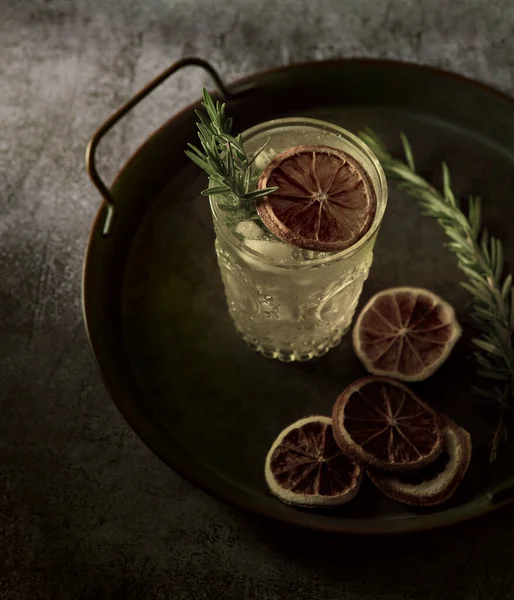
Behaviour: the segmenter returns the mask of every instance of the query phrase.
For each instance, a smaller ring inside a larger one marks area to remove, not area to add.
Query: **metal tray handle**
[[[489,499],[490,503],[495,505],[498,504],[508,503],[510,501],[514,498],[514,478],[510,478],[507,482],[499,486],[499,487],[489,494]]]
[[[174,63],[151,81],[105,121],[92,136],[88,144],[85,155],[86,169],[91,179],[103,198],[107,206],[107,212],[102,235],[109,235],[112,230],[112,225],[115,213],[115,203],[111,192],[99,174],[96,165],[96,151],[99,144],[107,132],[147,96],[162,83],[172,75],[184,67],[191,66],[197,66],[203,68],[211,77],[221,97],[226,100],[230,95],[226,87],[215,69],[205,60],[194,57],[186,57]]]

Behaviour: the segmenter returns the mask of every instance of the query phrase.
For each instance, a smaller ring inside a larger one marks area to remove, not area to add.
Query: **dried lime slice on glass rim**
[[[331,252],[341,251],[353,245],[367,233],[374,219],[376,208],[376,201],[374,189],[364,168],[349,154],[339,149],[321,145],[310,145],[291,148],[275,156],[262,172],[257,183],[259,189],[278,187],[278,189],[257,201],[257,211],[263,223],[275,236],[292,245],[304,249]]]

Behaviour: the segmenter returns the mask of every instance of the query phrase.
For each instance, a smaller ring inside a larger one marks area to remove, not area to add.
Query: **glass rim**
[[[387,203],[387,184],[385,174],[379,161],[369,146],[354,134],[343,128],[329,122],[317,119],[297,117],[281,118],[263,122],[245,130],[242,134],[243,141],[252,137],[264,129],[289,125],[308,125],[326,130],[328,126],[335,133],[342,134],[349,142],[354,144],[360,151],[364,151],[366,158],[374,169],[378,179],[380,190],[375,190],[377,197],[377,210],[371,226],[364,236],[351,246],[342,250],[331,253],[324,257],[298,260],[294,259],[284,261],[275,259],[250,248],[237,236],[230,230],[222,217],[222,211],[214,200],[215,196],[209,196],[211,210],[215,218],[216,227],[226,240],[240,252],[263,264],[278,268],[295,269],[303,269],[321,265],[352,257],[356,253],[372,239],[380,226]],[[381,211],[378,210],[379,196],[383,199],[381,203]],[[298,248],[279,239],[277,240],[294,248]],[[370,170],[365,165],[366,171]]]

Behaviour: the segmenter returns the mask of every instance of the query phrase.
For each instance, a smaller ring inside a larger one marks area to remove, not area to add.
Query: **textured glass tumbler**
[[[374,219],[367,233],[352,246],[339,252],[319,253],[297,249],[275,238],[261,241],[241,236],[219,205],[220,199],[216,196],[211,197],[211,207],[216,234],[216,250],[229,311],[239,333],[246,342],[265,356],[288,362],[306,360],[323,354],[338,343],[349,328],[365,281],[372,263],[374,245],[387,202],[387,184],[380,163],[370,149],[352,133],[332,124],[312,119],[292,118],[266,122],[252,128],[243,133],[244,146],[248,155],[252,155],[269,140],[265,155],[276,154],[293,147],[303,145],[325,145],[340,149],[356,159],[366,172],[376,197],[376,209]]]

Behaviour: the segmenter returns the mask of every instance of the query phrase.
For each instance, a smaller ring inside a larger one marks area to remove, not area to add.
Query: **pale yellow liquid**
[[[268,357],[285,361],[306,360],[325,353],[339,342],[350,326],[372,262],[376,233],[351,256],[335,259],[333,254],[303,251],[280,241],[261,225],[261,230],[250,223],[252,234],[247,238],[240,238],[250,252],[236,247],[218,232],[216,250],[229,310],[239,333],[250,345]],[[293,135],[289,132],[273,134],[264,154],[257,164],[261,169],[276,154],[291,147],[303,144],[322,144],[345,148],[344,140],[339,146],[336,136],[300,130]],[[249,155],[256,151],[269,136],[257,136],[244,145]],[[252,250],[272,258],[273,264],[252,254]]]

